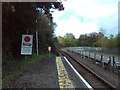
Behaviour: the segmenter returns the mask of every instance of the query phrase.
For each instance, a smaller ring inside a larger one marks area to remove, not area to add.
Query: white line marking
[[[90,90],[94,90],[89,84],[78,72],[67,59],[65,56],[64,58],[73,70],[83,82],[89,89],[90,87]]]

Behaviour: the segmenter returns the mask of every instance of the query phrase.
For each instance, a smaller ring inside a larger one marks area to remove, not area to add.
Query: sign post
[[[25,60],[27,57],[27,55],[31,55],[32,53],[32,45],[33,39],[33,35],[27,35],[23,34],[22,37],[21,51],[21,55],[26,55]]]
[[[49,53],[49,57],[50,57],[51,47],[49,45],[48,49]]]

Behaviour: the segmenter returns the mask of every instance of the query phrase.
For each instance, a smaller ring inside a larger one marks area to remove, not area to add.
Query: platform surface
[[[81,81],[75,72],[74,72],[70,66],[63,57],[54,57],[52,58],[48,58],[42,59],[40,60],[36,63],[29,69],[28,70],[23,76],[18,79],[14,85],[9,88],[87,88],[85,84]]]
[[[59,85],[57,75],[56,59],[55,57],[53,58],[48,58],[40,60],[29,69],[28,72],[17,81],[16,81],[15,85],[12,86],[12,88],[59,88]]]
[[[69,77],[69,80],[72,82],[73,88],[88,88],[83,81],[82,79],[81,81],[81,79],[74,71],[67,62],[64,57],[61,57],[61,61],[62,61],[66,71]],[[69,63],[70,63],[70,62],[69,61]],[[74,69],[75,69],[75,68],[74,67]],[[79,73],[79,75],[80,75],[80,74]],[[82,77],[82,76],[81,75],[81,77]]]

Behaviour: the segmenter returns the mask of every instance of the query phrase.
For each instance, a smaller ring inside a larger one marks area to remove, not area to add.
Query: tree
[[[64,38],[71,39],[75,39],[75,36],[71,33],[66,33],[64,36]]]
[[[93,33],[82,35],[81,34],[78,40],[78,45],[81,46],[92,46],[90,47],[96,46],[97,37],[97,33],[95,32],[91,32]]]
[[[76,46],[77,45],[77,41],[75,37],[72,33],[67,33],[63,36],[65,37],[60,37],[59,35],[58,40],[61,47],[69,47]]]
[[[42,53],[46,53],[47,51],[48,46],[52,46],[52,49],[54,53],[56,53],[57,47],[55,46],[57,42],[54,36],[55,23],[53,21],[52,16],[52,12],[50,12],[50,10],[51,8],[60,10],[64,10],[63,9],[62,5],[63,6],[61,2],[47,2],[43,3],[31,2],[3,2],[2,5],[2,51],[3,55],[2,59],[3,61],[2,63],[3,67],[3,71],[7,71],[6,70],[9,72],[11,68],[12,64],[13,61],[20,62],[23,57],[20,53],[21,53],[21,48],[22,34],[26,34],[28,29],[29,31],[28,35],[29,34],[30,34],[34,35],[33,42],[35,42],[35,34],[36,30],[38,30],[39,34],[39,46],[40,50],[39,51],[42,55]],[[35,43],[33,45],[33,54],[35,51]]]
[[[32,2],[20,2],[22,3],[16,2],[3,2],[2,12],[3,16],[2,24],[3,26],[2,34],[3,36],[3,52],[7,53],[6,52],[6,47],[9,47],[8,50],[13,56],[17,58],[21,57],[20,53],[21,45],[21,35],[27,33],[27,29],[29,30],[29,34],[31,34],[35,35],[35,33],[36,29],[41,32],[42,32],[42,34],[40,33],[39,32],[40,36],[39,40],[41,44],[42,39],[50,37],[49,38],[51,39],[46,39],[47,41],[52,39],[54,43],[53,35],[54,31],[54,23],[52,19],[52,12],[50,12],[51,7],[53,9],[64,10],[64,8],[61,2],[38,2],[40,3]],[[45,41],[43,46],[47,46],[51,43],[48,44],[44,44],[47,42]],[[10,38],[11,40],[8,45],[7,42],[9,39]],[[36,24],[36,20],[38,21]],[[43,49],[42,46],[41,49]],[[41,13],[40,11],[41,8]],[[11,33],[8,33],[9,32]]]

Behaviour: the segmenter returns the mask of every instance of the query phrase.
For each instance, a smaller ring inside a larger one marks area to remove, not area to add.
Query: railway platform
[[[10,88],[59,88],[57,89],[64,88],[88,88],[92,89],[92,87],[86,82],[88,81],[85,81],[83,77],[78,74],[74,67],[72,67],[72,66],[66,58],[62,56],[59,57],[47,58],[40,60],[30,68],[29,69],[26,73],[17,80]]]

